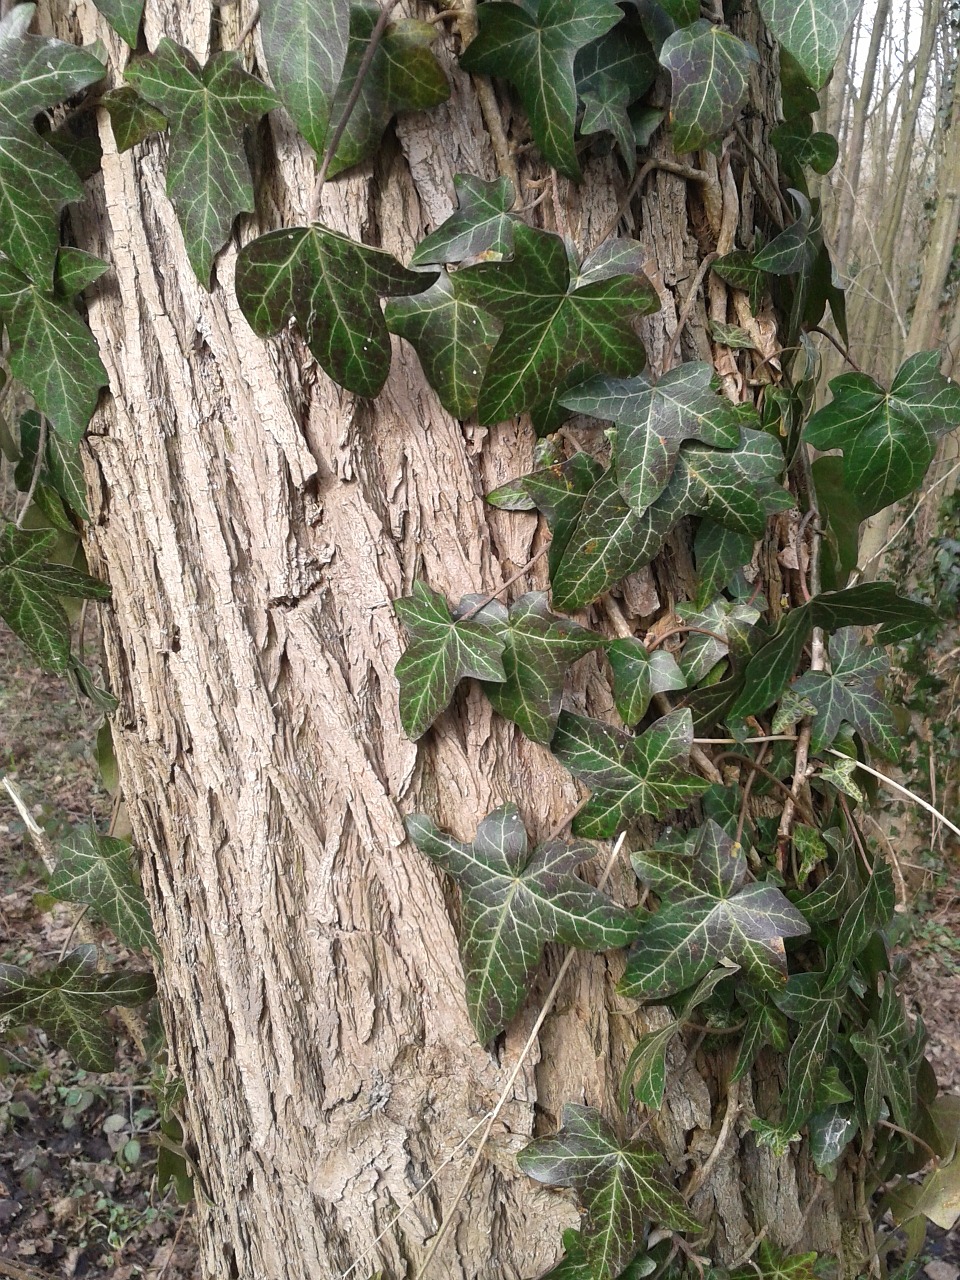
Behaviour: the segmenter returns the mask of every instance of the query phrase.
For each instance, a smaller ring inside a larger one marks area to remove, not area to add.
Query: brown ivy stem
[[[591,797],[588,795],[579,802],[575,808],[571,811],[550,831],[543,843],[549,843],[557,839],[587,805]]]
[[[949,819],[940,811],[922,797],[859,759],[856,763],[858,768],[869,774],[888,787],[918,804],[942,822],[956,835],[960,838],[960,828]],[[828,747],[827,753],[842,760],[851,758],[839,751]]]
[[[21,529],[26,515],[33,501],[45,460],[47,437],[47,427],[46,418],[41,414],[38,438],[36,458],[30,482],[23,505],[16,519],[15,528]]]
[[[735,837],[736,845],[741,845],[751,792],[755,780],[759,772],[759,767],[751,767],[743,790],[743,794]],[[762,766],[769,745],[765,742],[761,746],[756,762],[756,766]]]
[[[838,800],[864,867],[868,875],[873,875],[873,868],[861,833],[855,821],[847,797],[838,792]]]
[[[918,1135],[888,1120],[882,1119],[878,1122],[882,1127],[894,1132],[917,1144],[929,1153],[932,1161],[936,1165],[940,1164],[941,1157],[929,1144]]]
[[[897,880],[897,886],[898,908],[904,912],[907,908],[909,897],[907,887],[900,861],[892,843],[875,817],[869,811],[863,810],[862,817],[869,821],[885,847]]]
[[[766,1238],[769,1232],[769,1224],[765,1224],[757,1234],[745,1252],[734,1260],[729,1266],[729,1270],[733,1270],[741,1267],[751,1260],[754,1255],[761,1244]]]
[[[549,552],[550,543],[547,543],[509,578],[494,592],[488,596],[483,598],[456,621],[463,622],[469,620],[498,598],[514,584],[528,573],[529,569]]]
[[[675,330],[671,336],[663,357],[661,374],[669,372],[673,364],[673,359],[679,347],[680,339],[697,300],[697,296],[709,269],[720,256],[716,251],[706,256],[700,264],[691,287],[683,304]]]
[[[761,154],[755,149],[738,122],[734,127],[740,141],[758,165],[769,181],[775,192],[782,208],[791,221],[796,220],[796,215],[782,191],[777,177],[773,172]]]
[[[488,1117],[476,1151],[456,1194],[449,1210],[445,1213],[423,1262],[416,1273],[415,1280],[423,1280],[451,1225],[456,1211],[466,1194],[475,1171],[481,1159],[494,1124],[507,1101],[516,1080],[558,995],[563,982],[576,954],[572,947],[567,952],[538,1016],[497,1101]],[[615,866],[626,837],[625,832],[620,835],[615,843],[597,887],[599,891],[604,888]]]
[[[706,1160],[693,1174],[689,1183],[682,1193],[684,1200],[689,1202],[692,1197],[704,1184],[722,1155],[730,1138],[735,1123],[742,1111],[742,1105],[739,1098],[740,1080],[728,1086],[726,1111],[714,1146]]]
[[[330,138],[312,193],[309,215],[309,222],[316,222],[319,216],[321,197],[328,171],[352,114],[358,102],[363,86],[392,13],[400,0],[387,0],[371,33],[369,42],[359,66],[355,80],[335,129]]]
[[[734,752],[723,752],[715,758],[714,763],[718,764],[723,760],[732,760],[738,762],[759,773],[782,792],[789,800],[793,801],[811,826],[817,827],[817,821],[811,811],[802,805],[791,789],[756,760],[744,755]]]
[[[864,371],[860,365],[855,361],[846,347],[836,338],[825,329],[817,325],[809,326],[808,332],[816,333],[825,338],[831,343],[849,365],[858,373],[863,373]]]
[[[697,626],[677,626],[658,637],[650,644],[645,646],[649,652],[653,652],[667,640],[679,634],[688,633],[702,634],[715,639],[726,647],[729,643],[728,639],[716,632]]]

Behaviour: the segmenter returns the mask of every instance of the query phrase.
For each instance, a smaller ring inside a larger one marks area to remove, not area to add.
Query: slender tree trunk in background
[[[159,984],[172,1061],[186,1083],[188,1128],[208,1192],[197,1204],[204,1275],[252,1280],[323,1280],[414,1276],[466,1167],[461,1154],[393,1226],[396,1217],[495,1103],[559,963],[553,954],[537,992],[495,1056],[476,1044],[465,1009],[454,914],[439,872],[405,840],[402,815],[421,807],[462,838],[496,805],[516,799],[533,834],[542,837],[579,799],[572,779],[549,755],[494,715],[476,690],[460,697],[418,749],[401,732],[393,670],[404,644],[391,604],[419,573],[450,597],[495,589],[542,544],[537,519],[488,510],[482,494],[530,467],[534,434],[526,420],[481,430],[444,414],[409,351],[398,343],[387,388],[371,403],[333,387],[294,332],[265,344],[242,321],[232,286],[237,244],[220,255],[211,294],[196,283],[165,188],[165,138],[119,156],[104,114],[102,177],[75,225],[79,243],[114,264],[92,295],[90,317],[111,382],[89,436],[90,562],[115,588],[106,628],[107,666],[120,703],[113,725],[121,776],[163,957]],[[523,1280],[555,1261],[561,1228],[577,1222],[572,1202],[520,1176],[513,1157],[536,1127],[553,1128],[565,1101],[589,1102],[613,1114],[622,1070],[644,1021],[614,990],[622,959],[578,955],[435,1263],[430,1280]],[[438,42],[454,91],[446,108],[404,120],[373,166],[326,185],[323,220],[408,259],[415,242],[450,213],[455,172],[494,176],[493,150],[469,79],[456,69],[454,35],[443,31]],[[746,1124],[754,1106],[769,1115],[782,1086],[768,1071],[740,1089],[741,1112],[695,1209],[716,1226],[711,1250],[728,1261],[745,1253],[762,1230],[774,1244],[840,1253],[855,1271],[864,1245],[849,1170],[828,1187],[805,1160],[758,1150]],[[719,244],[729,245],[753,196],[738,161],[704,191],[662,171],[651,175],[634,211],[664,311],[644,324],[651,361],[656,368],[701,260]],[[674,1167],[707,1158],[723,1123],[727,1096],[716,1081],[732,1064],[679,1050],[656,1133]],[[302,222],[312,186],[312,158],[277,112],[255,140],[270,192],[260,203],[263,226]],[[589,160],[581,189],[560,182],[559,215],[583,250],[596,244],[624,193],[616,162]],[[165,33],[204,59],[211,50],[209,0],[148,0],[145,29],[150,48]],[[634,628],[689,583],[689,549],[676,539],[655,573],[629,583],[619,607]],[[741,21],[764,55],[754,104],[775,120],[775,83],[770,44],[749,14]],[[608,686],[586,659],[572,698],[601,716],[611,709]],[[710,357],[706,308],[698,303],[682,340],[685,354]],[[77,14],[84,39],[103,38],[118,62],[123,49],[88,3]],[[250,14],[246,5],[221,9],[227,46]],[[636,892],[625,857],[613,889],[628,898]],[[713,316],[737,301],[711,287]],[[77,30],[59,8],[60,33]],[[542,563],[526,585],[544,585]],[[769,153],[758,121],[753,142]],[[553,224],[549,199],[536,212]]]

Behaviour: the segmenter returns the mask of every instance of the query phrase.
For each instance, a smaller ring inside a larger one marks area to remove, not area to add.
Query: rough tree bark
[[[165,187],[166,141],[160,137],[120,156],[102,112],[103,172],[74,222],[78,243],[114,264],[92,295],[90,317],[111,381],[87,440],[93,516],[88,548],[92,566],[114,585],[105,643],[111,682],[121,702],[113,727],[123,787],[163,956],[159,984],[172,1061],[186,1083],[188,1129],[208,1193],[197,1204],[204,1274],[258,1280],[413,1277],[466,1166],[461,1154],[392,1227],[394,1217],[493,1105],[537,1011],[537,995],[494,1056],[476,1044],[465,1012],[454,909],[440,874],[405,840],[402,814],[421,807],[463,838],[494,805],[516,799],[537,836],[577,803],[575,783],[551,757],[491,713],[479,693],[462,695],[418,749],[401,733],[393,669],[404,645],[391,605],[418,573],[450,596],[494,589],[542,544],[537,519],[489,511],[483,492],[530,467],[533,435],[526,420],[482,430],[447,417],[401,343],[382,397],[366,403],[332,386],[294,332],[264,344],[241,319],[232,285],[238,243],[256,233],[255,219],[243,219],[208,294],[194,279]],[[522,1280],[555,1261],[561,1228],[577,1222],[572,1202],[521,1177],[513,1156],[536,1127],[553,1127],[566,1100],[613,1108],[622,1069],[643,1021],[614,991],[620,959],[578,956],[433,1267],[434,1280]],[[495,175],[494,151],[470,80],[455,67],[456,36],[443,30],[438,44],[453,87],[448,106],[402,122],[374,165],[326,185],[323,219],[407,259],[416,241],[450,213],[454,172]],[[769,1073],[743,1089],[708,1191],[693,1202],[716,1225],[712,1251],[729,1260],[745,1253],[761,1230],[775,1243],[857,1253],[859,1225],[841,1227],[835,1194],[802,1162],[759,1151],[745,1128],[754,1103],[769,1113],[781,1084]],[[706,185],[655,171],[636,205],[636,227],[664,306],[643,333],[656,368],[705,254],[729,247],[754,196],[742,159],[720,165],[705,155]],[[714,1147],[728,1106],[713,1064],[679,1050],[657,1134],[674,1165],[699,1164]],[[256,138],[263,227],[302,222],[312,181],[312,158],[277,111]],[[580,192],[565,183],[535,214],[589,248],[615,213],[624,188],[614,159],[590,159]],[[219,30],[206,0],[148,0],[144,32],[149,48],[165,33],[203,57],[235,40],[250,6],[224,7]],[[633,628],[685,591],[690,555],[677,539],[655,572],[630,583],[619,606]],[[57,30],[105,40],[117,66],[125,52],[90,4],[53,0]],[[714,283],[694,310],[682,342],[686,356],[710,356],[706,311],[722,320],[736,303]],[[775,119],[774,54],[756,19],[741,19],[764,55],[753,104]],[[572,700],[602,715],[612,704],[598,665],[584,661]],[[746,395],[729,352],[720,367],[730,392]],[[614,891],[635,893],[625,859]],[[760,118],[753,119],[754,145],[766,150]]]

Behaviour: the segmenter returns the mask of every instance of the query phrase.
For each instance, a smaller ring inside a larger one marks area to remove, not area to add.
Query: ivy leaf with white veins
[[[717,259],[710,269],[722,279],[734,287],[748,294],[751,312],[754,316],[759,312],[767,286],[766,272],[755,265],[755,254],[744,250],[734,250]]]
[[[436,280],[435,273],[410,272],[388,253],[356,242],[317,223],[268,233],[246,245],[238,255],[235,285],[240,308],[254,331],[263,338],[279,332],[294,318],[318,363],[337,383],[358,395],[373,397],[380,393],[389,371],[391,354],[389,334],[378,302],[379,296],[406,296],[427,290]]]
[[[54,1042],[69,1052],[81,1069],[96,1072],[111,1072],[115,1066],[114,1036],[104,1014],[115,1006],[131,1007],[143,1004],[155,994],[156,985],[152,974],[127,972],[99,973],[89,965],[89,949],[80,947],[70,953],[57,965],[38,974],[31,974],[14,965],[0,964],[0,1018],[17,1025],[32,1025],[44,1030]]]
[[[578,95],[585,108],[580,127],[582,135],[590,135],[604,130],[612,133],[631,177],[636,169],[637,140],[628,110],[651,86],[657,75],[658,65],[652,48],[644,33],[639,16],[631,6],[624,14],[622,20],[602,37],[581,49],[575,60],[575,76]]]
[[[410,342],[416,352],[427,378],[444,407],[452,416],[462,419],[469,417],[476,409],[477,399],[488,362],[502,327],[501,323],[488,313],[458,295],[456,279],[443,271],[434,285],[421,294],[389,300],[383,310],[387,328]]]
[[[9,364],[11,372],[31,393],[39,409],[48,419],[54,431],[68,441],[76,443],[81,439],[96,405],[100,388],[108,383],[107,375],[99,357],[97,344],[88,326],[81,321],[73,306],[48,288],[33,283],[10,262],[0,259],[0,320],[6,327],[10,345]]]
[[[0,21],[0,250],[36,284],[50,286],[59,237],[59,214],[65,204],[83,198],[83,186],[69,164],[38,134],[32,122],[36,116],[103,78],[105,68],[92,52],[59,40],[27,34],[36,11],[36,4],[15,4]]]
[[[416,814],[406,819],[407,832],[420,849],[458,882],[462,896],[462,924],[460,947],[465,976],[468,1009],[480,1043],[486,1044],[512,1020],[526,997],[545,944],[549,941],[596,951],[617,949],[627,945],[637,932],[636,916],[572,874],[579,864],[596,856],[596,850],[588,844],[551,840],[530,851],[526,832],[516,806],[508,804],[491,813],[481,822],[472,845],[462,843],[440,831],[426,815]]]
[[[400,685],[400,715],[405,732],[414,740],[420,737],[448,705],[460,680],[469,677],[500,683],[506,679],[502,655],[507,641],[499,628],[492,629],[488,621],[477,618],[459,621],[452,616],[444,598],[419,579],[413,585],[413,595],[395,601],[395,609],[407,628],[411,640],[394,670]]]
[[[686,637],[680,663],[681,669],[689,686],[697,685],[720,660],[728,655],[732,631],[744,632],[760,618],[760,608],[718,597],[702,610],[691,604],[679,604],[674,611],[684,625],[702,630],[693,630]]]
[[[789,192],[799,211],[796,221],[788,226],[753,256],[753,264],[756,268],[775,275],[808,274],[813,270],[822,242],[822,214],[818,206],[815,214],[810,202],[802,192],[793,189]]]
[[[843,723],[847,723],[868,743],[875,746],[888,758],[896,758],[898,740],[891,712],[878,684],[890,666],[886,656],[878,646],[860,646],[857,629],[844,627],[829,639],[831,673],[809,671],[793,683],[793,692],[812,701],[817,713],[811,728],[811,749],[818,753],[833,743]]]
[[[671,479],[658,502],[682,509],[681,514],[697,513],[705,515],[719,524],[754,538],[762,537],[769,514],[792,509],[795,500],[777,483],[785,465],[782,449],[777,441],[764,432],[743,428],[739,445],[736,449],[724,450],[689,444],[683,445]]]
[[[170,134],[170,151],[167,169],[167,192],[177,211],[190,263],[202,284],[208,285],[214,257],[228,238],[236,216],[255,209],[253,186],[244,145],[244,128],[280,104],[274,91],[244,70],[237,52],[219,52],[202,68],[190,52],[164,36],[153,53],[136,58],[126,69],[125,79],[168,119]]]
[[[93,825],[77,827],[58,846],[58,861],[48,886],[50,894],[57,900],[90,905],[124,945],[136,951],[146,948],[158,954],[150,917],[141,886],[134,872],[129,841],[101,835]]]
[[[347,0],[261,0],[260,30],[268,70],[281,100],[293,118],[299,131],[318,155],[322,155],[327,137],[332,102],[344,68],[350,29],[350,6]]]
[[[663,1157],[653,1148],[639,1141],[623,1143],[595,1108],[566,1103],[562,1113],[562,1127],[555,1136],[533,1140],[516,1158],[522,1171],[542,1184],[574,1187],[586,1212],[580,1235],[593,1280],[617,1280],[642,1247],[648,1220],[676,1231],[699,1231],[702,1226],[686,1207],[678,1191],[662,1177]]]
[[[107,110],[118,152],[125,152],[155,132],[161,132],[167,130],[167,120],[163,113],[145,101],[132,86],[125,85],[104,93],[99,103]]]
[[[611,642],[606,652],[614,675],[614,697],[617,710],[625,725],[631,726],[639,722],[647,712],[652,697],[657,693],[686,689],[686,680],[672,655],[660,648],[650,653],[641,641],[631,636]]]
[[[499,488],[488,495],[487,501],[502,509],[538,509],[544,516],[553,535],[547,559],[552,577],[580,517],[586,498],[603,472],[600,464],[584,452],[578,452],[570,458],[539,470]],[[527,505],[517,507],[521,501]]]
[[[603,36],[621,20],[624,14],[613,0],[540,0],[535,13],[519,5],[494,1],[479,6],[479,34],[460,57],[460,65],[469,72],[502,77],[512,82],[522,99],[538,149],[548,163],[570,179],[579,180],[580,172],[574,142],[577,102],[574,68],[577,52]]]
[[[512,182],[504,177],[489,181],[458,173],[453,180],[458,205],[457,210],[418,245],[411,259],[411,266],[473,262],[485,258],[512,256],[514,244],[513,232],[518,219],[512,212],[516,197]]]
[[[746,883],[748,867],[741,847],[719,826],[709,819],[700,830],[691,856],[680,857],[674,852],[659,849],[631,854],[638,877],[662,897],[660,908],[645,924],[628,957],[626,969],[619,990],[627,996],[647,1000],[662,999],[690,987],[723,960],[739,965],[758,986],[775,990],[787,984],[787,969],[784,938],[807,935],[809,927],[805,919],[776,886],[768,883]]]
[[[704,608],[722,590],[727,586],[737,571],[751,562],[755,541],[752,537],[727,528],[711,520],[702,519],[693,543],[698,577],[697,594],[694,602],[698,608]]]
[[[578,778],[585,782],[594,792],[585,808],[574,818],[574,833],[599,840],[611,837],[630,819],[644,813],[659,816],[667,809],[685,808],[708,788],[708,783],[689,772],[689,756],[693,741],[692,715],[687,709],[674,711],[658,720],[640,736],[631,736],[601,722],[562,711],[551,749],[556,757]]]
[[[542,1276],[539,1280],[595,1280],[595,1273],[587,1259],[582,1236],[580,1232],[568,1229],[562,1234],[562,1242],[565,1252],[564,1256],[556,1266]],[[642,1280],[653,1273],[657,1268],[657,1261],[651,1256],[643,1256],[635,1259],[617,1280]]]
[[[457,293],[503,320],[503,330],[489,363],[480,393],[478,412],[481,424],[491,424],[511,417],[543,401],[558,383],[579,364],[622,376],[634,374],[645,364],[645,351],[632,325],[635,319],[659,309],[660,301],[646,277],[639,274],[614,274],[577,286],[565,244],[558,236],[519,224],[515,227],[515,255],[510,262],[486,263],[463,269],[457,275]],[[517,6],[493,4],[487,7],[507,7],[519,10]]]
[[[136,48],[144,7],[144,0],[95,0],[96,7],[125,42],[132,48]]]
[[[846,32],[860,7],[860,0],[760,0],[760,10],[766,25],[774,37],[794,58],[814,89],[821,88],[833,70]]]
[[[111,595],[109,586],[67,565],[52,563],[49,558],[54,552],[57,541],[56,531],[31,532],[19,530],[11,523],[0,530],[0,616],[28,647],[46,669],[61,675],[66,673],[70,659],[70,634],[68,621],[60,597],[106,600]]]
[[[803,439],[818,450],[842,448],[844,480],[862,518],[868,516],[902,498],[919,486],[934,455],[936,438],[960,425],[960,387],[939,372],[940,352],[930,351],[911,356],[901,367],[888,393],[867,375],[860,373],[842,375],[830,381],[833,401],[814,414],[807,424]]]
[[[562,403],[575,411],[617,424],[616,467],[620,490],[627,501],[639,515],[657,499],[673,472],[682,441],[693,440],[722,448],[735,448],[740,442],[740,428],[745,416],[741,410],[716,392],[716,376],[712,365],[693,361],[666,373],[655,385],[643,376],[629,379],[593,378],[562,398]]]
[[[430,46],[439,35],[436,25],[413,19],[401,19],[387,25],[363,80],[358,97],[328,170],[328,176],[332,177],[376,154],[384,131],[392,117],[399,111],[424,111],[449,99],[451,88]],[[350,35],[345,66],[331,116],[338,121],[342,117],[381,11],[378,4],[352,4],[350,11]]]
[[[679,153],[696,150],[722,137],[736,120],[748,94],[751,69],[759,61],[756,51],[729,31],[703,18],[688,27],[677,30],[664,42],[659,55],[660,62],[671,74],[672,87],[670,117],[674,148]]]
[[[484,691],[497,712],[517,724],[527,739],[549,745],[555,731],[561,706],[566,670],[572,662],[607,643],[604,637],[570,620],[549,612],[547,592],[530,592],[511,604],[508,618],[504,610],[506,646],[502,656],[506,683],[484,685]]]

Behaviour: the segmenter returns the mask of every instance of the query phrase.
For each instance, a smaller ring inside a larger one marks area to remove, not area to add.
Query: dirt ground
[[[36,1032],[0,1040],[0,1275],[30,1280],[40,1277],[84,1277],[88,1280],[194,1280],[197,1256],[190,1232],[190,1213],[178,1207],[171,1193],[158,1195],[155,1174],[157,1120],[147,1069],[131,1044],[120,1035],[116,1071],[107,1076],[87,1076]],[[99,784],[93,749],[99,716],[81,708],[61,680],[39,674],[16,640],[0,625],[0,769],[17,783],[38,820],[52,830],[110,815],[111,799]],[[960,878],[947,876],[933,896],[929,927],[907,944],[911,966],[907,989],[925,1018],[930,1038],[928,1052],[943,1090],[960,1092]],[[18,815],[0,790],[0,962],[22,963],[37,955],[56,959],[70,932],[74,911],[43,902],[44,875]],[[960,1274],[960,1233],[933,1232],[928,1236],[928,1280],[956,1280]]]

